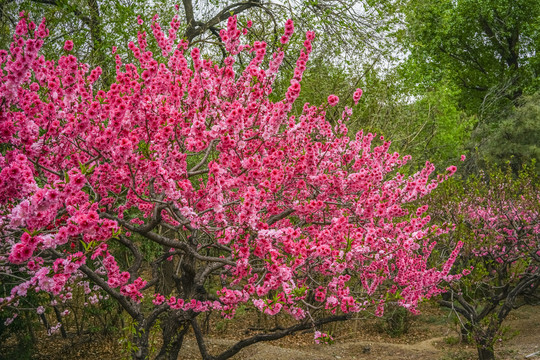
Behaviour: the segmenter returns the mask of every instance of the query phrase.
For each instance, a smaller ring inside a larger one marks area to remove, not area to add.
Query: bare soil
[[[317,345],[313,343],[313,333],[302,333],[269,343],[260,343],[244,349],[232,359],[243,360],[322,360],[381,359],[396,360],[400,359],[473,360],[477,358],[475,346],[460,342],[458,328],[454,319],[449,312],[427,304],[421,315],[413,317],[408,332],[396,337],[389,336],[384,330],[384,322],[380,319],[364,315],[356,321],[328,325],[322,330],[334,334],[335,343],[331,345]],[[101,360],[114,360],[124,358],[118,338],[93,335],[75,337],[65,340],[56,335],[52,337],[40,336],[37,346],[39,350],[34,358],[39,360],[52,359],[80,360],[84,359]],[[540,360],[540,307],[526,306],[511,313],[505,324],[507,330],[501,342],[497,345],[496,352],[497,359],[504,360],[525,359],[526,356],[539,351],[538,355],[526,359]],[[208,346],[210,354],[217,354],[240,340],[256,334],[259,327],[269,328],[273,325],[286,325],[285,320],[265,318],[248,311],[231,321],[221,319],[217,314],[208,323]],[[185,340],[179,359],[186,360],[200,359],[196,342],[191,334]]]

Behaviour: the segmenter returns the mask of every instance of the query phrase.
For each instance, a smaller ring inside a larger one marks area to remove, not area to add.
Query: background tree
[[[278,29],[287,18],[294,18],[300,31],[314,30],[320,33],[318,56],[325,56],[327,60],[336,62],[336,56],[340,55],[339,61],[347,62],[351,67],[354,62],[352,54],[356,60],[363,60],[371,53],[380,48],[378,41],[382,38],[381,33],[392,19],[390,5],[375,4],[368,6],[366,2],[360,0],[345,2],[340,0],[292,1],[285,5],[281,2],[263,2],[259,0],[239,1],[203,1],[183,0],[178,9],[182,20],[180,25],[182,36],[191,43],[201,47],[207,42],[213,43],[222,42],[219,33],[228,17],[234,14],[244,14],[256,21],[257,31],[250,32],[261,39],[266,39],[269,44],[279,46]],[[113,44],[125,50],[137,26],[132,20],[139,16],[146,21],[150,20],[159,9],[162,16],[172,16],[172,10],[175,3],[167,0],[160,0],[149,3],[143,0],[123,0],[119,1],[99,0],[26,0],[22,1],[2,0],[0,4],[0,21],[5,30],[2,34],[0,42],[5,49],[11,41],[9,35],[16,25],[18,13],[23,10],[29,12],[35,21],[40,21],[43,16],[47,16],[49,28],[57,33],[56,37],[46,41],[45,48],[57,53],[66,39],[74,39],[79,57],[92,65],[113,63],[110,51]],[[103,77],[110,72],[110,77],[114,76],[114,68],[104,69]],[[274,35],[273,41],[268,41],[270,33]]]
[[[471,274],[464,277],[458,282],[449,285],[450,290],[440,301],[441,305],[453,310],[460,319],[464,334],[477,345],[479,360],[495,359],[494,346],[498,339],[502,339],[502,325],[511,311],[528,303],[528,299],[538,298],[537,290],[540,285],[540,218],[538,176],[530,169],[521,170],[519,178],[515,178],[511,171],[505,172],[496,169],[484,175],[463,180],[453,179],[445,184],[429,201],[434,217],[455,224],[455,231],[438,243],[448,246],[450,250],[457,239],[464,241],[465,245],[456,264],[456,271],[463,270]]]
[[[475,136],[467,147],[473,150],[478,146],[478,139],[488,139],[487,143],[503,142],[498,144],[499,148],[527,147],[527,139],[521,146],[514,142],[520,138],[514,137],[507,143],[505,138],[498,135],[508,131],[503,128],[514,107],[524,103],[520,98],[524,94],[531,95],[539,91],[540,59],[536,50],[540,44],[540,4],[536,1],[525,0],[515,1],[498,0],[476,1],[411,1],[402,2],[405,24],[396,33],[396,38],[410,54],[403,64],[404,73],[411,82],[420,85],[422,93],[440,83],[450,83],[452,88],[458,89],[457,108],[478,119]],[[501,158],[502,152],[488,153],[495,148],[489,145],[478,152],[472,151],[467,166],[473,171],[479,170],[486,158],[498,158],[503,162],[511,160],[507,157]],[[527,132],[527,126],[516,132]],[[522,157],[515,156],[513,163]]]
[[[483,123],[478,126],[473,133],[472,142],[476,148],[476,154],[480,167],[485,168],[486,164],[495,164],[499,166],[504,166],[508,163],[516,174],[523,164],[535,164],[536,172],[540,173],[540,164],[537,159],[540,159],[540,110],[539,106],[540,96],[538,93],[530,96],[525,95],[516,101],[518,106],[502,114],[499,123],[496,127]]]
[[[415,67],[421,68],[424,79],[423,84],[429,86],[435,82],[444,79],[450,79],[462,89],[462,97],[461,106],[471,111],[488,114],[499,110],[525,93],[534,93],[538,88],[537,78],[540,74],[540,65],[538,56],[535,51],[540,41],[539,21],[540,9],[538,2],[529,0],[511,1],[500,0],[486,1],[413,1],[406,2],[403,8],[407,27],[402,38],[412,54],[408,59]]]
[[[427,158],[445,167],[456,159],[455,154],[444,153],[434,148],[459,149],[455,144],[461,137],[454,138],[445,146],[438,140],[450,140],[449,136],[441,139],[441,132],[452,127],[451,121],[464,119],[462,115],[445,114],[436,96],[431,96],[429,101],[417,106],[412,105],[411,98],[421,99],[423,95],[413,89],[393,67],[401,56],[389,34],[399,21],[398,2],[370,2],[362,1],[344,2],[338,0],[281,2],[192,1],[185,0],[177,7],[180,18],[179,33],[198,47],[208,56],[223,56],[223,46],[219,32],[224,26],[223,21],[231,12],[240,14],[239,20],[244,26],[250,18],[255,24],[247,35],[251,42],[265,39],[271,52],[282,46],[279,40],[281,36],[280,24],[289,18],[294,19],[297,28],[304,32],[312,29],[318,34],[311,62],[307,64],[308,81],[305,82],[299,103],[319,103],[325,100],[325,93],[334,93],[343,98],[359,87],[364,87],[366,103],[351,119],[351,130],[367,129],[397,140],[393,145],[393,150],[410,152],[418,162],[417,170]],[[111,48],[115,44],[127,63],[135,60],[126,47],[140,26],[132,20],[140,16],[142,21],[149,22],[157,10],[166,17],[172,17],[172,11],[165,15],[164,9],[173,9],[173,5],[164,0],[148,4],[143,0],[117,1],[97,0],[90,3],[86,1],[56,0],[47,1],[28,0],[24,1],[3,1],[2,21],[6,30],[2,41],[6,49],[11,40],[8,35],[14,28],[18,14],[22,10],[29,11],[35,22],[47,15],[49,28],[58,35],[45,39],[44,52],[50,57],[60,52],[65,40],[73,40],[78,58],[94,66],[99,64],[104,72],[95,86],[106,86],[114,81],[115,65]],[[284,96],[294,71],[296,59],[286,51],[282,73],[278,75],[273,96],[277,99]],[[293,35],[286,47],[302,47],[303,37]],[[343,107],[338,106],[328,120],[338,119]],[[238,65],[248,64],[251,59],[240,54]],[[158,56],[160,49],[150,43],[151,50]],[[92,13],[100,14],[94,21],[90,21]],[[302,106],[298,105],[294,111],[298,114],[302,111]],[[103,38],[94,44],[93,38]],[[441,118],[452,119],[449,124]],[[91,30],[88,24],[95,25]]]
[[[66,40],[73,40],[77,51],[76,55],[83,61],[95,66],[104,64],[114,64],[114,58],[110,52],[114,43],[126,50],[127,44],[136,30],[136,24],[133,20],[140,14],[153,14],[156,9],[168,3],[161,1],[154,1],[152,6],[143,0],[123,0],[119,1],[85,0],[31,0],[19,1],[4,0],[0,2],[2,26],[7,30],[2,33],[0,40],[3,48],[7,48],[12,39],[10,37],[18,20],[18,14],[22,11],[27,11],[35,22],[40,22],[43,17],[47,18],[48,28],[57,35],[46,39],[43,51],[50,56],[58,54],[61,50]],[[110,85],[114,80],[115,70],[114,65],[110,68],[103,66],[103,73],[100,79],[104,86]],[[171,10],[170,4],[163,7]]]

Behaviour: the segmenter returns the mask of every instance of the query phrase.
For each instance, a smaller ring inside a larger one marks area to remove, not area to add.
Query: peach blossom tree
[[[495,344],[503,339],[503,323],[511,311],[538,298],[538,288],[540,284],[540,202],[538,177],[530,170],[522,171],[518,177],[500,170],[493,170],[480,176],[470,178],[465,181],[452,180],[444,184],[443,188],[433,195],[432,207],[434,216],[454,224],[455,231],[439,241],[440,248],[452,249],[455,245],[455,238],[463,241],[464,245],[459,258],[455,265],[456,271],[463,270],[467,276],[449,285],[449,291],[443,295],[440,304],[454,311],[459,318],[463,334],[476,346],[480,360],[495,360]]]
[[[145,30],[128,46],[135,63],[124,63],[124,58],[116,53],[116,81],[104,91],[93,88],[102,70],[90,68],[71,54],[73,43],[65,42],[64,53],[55,60],[47,60],[38,52],[48,34],[44,21],[37,26],[22,13],[9,51],[0,51],[0,271],[7,276],[16,269],[18,281],[0,302],[0,309],[16,311],[18,303],[30,292],[45,292],[61,300],[69,299],[74,286],[84,286],[89,299],[97,290],[115,300],[135,322],[132,352],[134,360],[149,357],[149,332],[159,319],[164,343],[157,358],[177,359],[185,334],[192,328],[203,359],[226,359],[255,342],[274,340],[296,332],[347,319],[370,307],[381,315],[388,297],[414,312],[420,300],[440,294],[439,282],[457,277],[448,273],[462,244],[437,268],[426,265],[434,244],[429,238],[443,230],[431,225],[426,206],[410,211],[410,204],[428,194],[456,170],[451,166],[445,174],[433,177],[434,166],[430,163],[413,175],[405,176],[398,171],[411,157],[388,151],[391,143],[370,133],[348,134],[346,123],[353,110],[345,106],[340,119],[333,124],[326,120],[326,112],[341,101],[333,94],[320,107],[306,103],[299,115],[292,112],[312,48],[313,33],[307,31],[288,90],[280,101],[269,100],[289,39],[295,34],[293,21],[287,21],[281,42],[284,47],[268,57],[265,42],[244,43],[236,17],[231,17],[220,35],[228,54],[221,64],[204,57],[199,50],[176,36],[180,20],[174,16],[165,32],[155,16],[150,25],[158,52],[152,53]],[[231,319],[239,305],[251,306],[268,315],[286,313],[297,321],[293,326],[248,337],[219,354],[210,354],[197,317],[211,310]],[[120,262],[113,248],[128,252],[129,263]],[[161,250],[156,254],[144,254],[146,244],[155,244]],[[241,68],[236,62],[239,52],[251,60]],[[316,342],[328,340],[329,336],[316,330]],[[352,98],[357,104],[363,92],[358,88]],[[164,286],[163,272],[168,275],[171,286]]]

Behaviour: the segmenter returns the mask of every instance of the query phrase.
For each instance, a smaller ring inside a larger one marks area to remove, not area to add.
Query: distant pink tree
[[[494,346],[498,339],[502,339],[502,324],[511,311],[538,298],[537,290],[540,284],[540,189],[537,176],[531,172],[524,171],[516,178],[497,169],[486,175],[463,181],[449,181],[434,195],[433,214],[438,218],[446,220],[456,225],[449,242],[438,242],[451,248],[455,245],[453,239],[459,239],[465,243],[456,266],[457,270],[462,269],[467,275],[459,281],[449,285],[450,292],[445,293],[440,303],[444,306],[454,310],[462,320],[463,333],[477,346],[480,360],[495,360]]]
[[[152,54],[144,31],[128,46],[137,64],[126,64],[116,53],[116,80],[107,91],[93,89],[102,69],[91,69],[69,53],[73,47],[69,41],[58,61],[47,60],[38,53],[48,32],[43,21],[38,27],[22,14],[9,52],[0,51],[0,199],[1,263],[5,273],[14,267],[25,275],[6,298],[0,299],[0,308],[14,307],[30,291],[42,291],[66,300],[72,288],[85,278],[88,297],[96,286],[113,299],[136,321],[132,358],[145,359],[149,354],[149,332],[159,318],[164,340],[158,358],[177,359],[185,333],[193,328],[203,359],[227,359],[250,344],[274,339],[346,318],[373,305],[381,315],[387,293],[413,312],[420,300],[440,293],[439,282],[455,278],[448,274],[462,244],[458,245],[440,269],[426,266],[434,244],[428,238],[442,231],[430,225],[425,206],[410,214],[407,205],[426,195],[455,170],[431,180],[432,163],[408,178],[396,171],[410,159],[388,151],[391,143],[361,132],[349,138],[345,123],[352,112],[347,106],[336,125],[325,120],[326,110],[340,101],[335,95],[323,106],[304,105],[302,114],[291,114],[312,47],[313,33],[308,31],[288,89],[282,101],[268,100],[285,52],[280,49],[265,64],[266,43],[243,44],[235,16],[220,34],[229,55],[221,66],[201,57],[200,50],[175,37],[180,22],[174,17],[165,35],[155,16],[150,23],[160,54]],[[197,319],[200,314],[214,310],[231,319],[240,304],[251,305],[266,314],[287,313],[298,321],[295,326],[246,338],[220,354],[210,355]],[[119,247],[130,253],[130,263],[122,269],[114,253]],[[240,72],[234,58],[239,52],[252,59]],[[288,21],[281,42],[286,45],[295,30],[292,21]],[[143,245],[154,243],[162,250],[155,254],[143,254]],[[356,90],[353,101],[358,102],[362,91]],[[317,342],[327,336],[317,331]]]

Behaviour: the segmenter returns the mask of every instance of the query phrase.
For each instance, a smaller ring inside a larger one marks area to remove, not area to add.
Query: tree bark
[[[157,354],[156,360],[177,360],[181,348],[183,343],[184,337],[190,327],[190,323],[188,321],[179,319],[178,316],[168,316],[162,321],[161,325],[163,337],[163,344],[158,355]]]
[[[134,347],[132,351],[132,358],[135,360],[147,360],[149,356],[149,334],[146,330],[144,326],[138,323],[136,327],[136,332],[133,336],[133,343]]]
[[[214,27],[221,22],[228,19],[231,16],[245,11],[251,8],[261,6],[261,0],[249,0],[229,5],[223,8],[218,14],[214,15],[211,19],[206,22],[202,22],[195,19],[192,0],[182,0],[185,12],[187,28],[183,36],[191,43],[193,39]]]
[[[495,360],[495,358],[493,346],[484,345],[478,344],[477,346],[478,356],[479,360]]]

